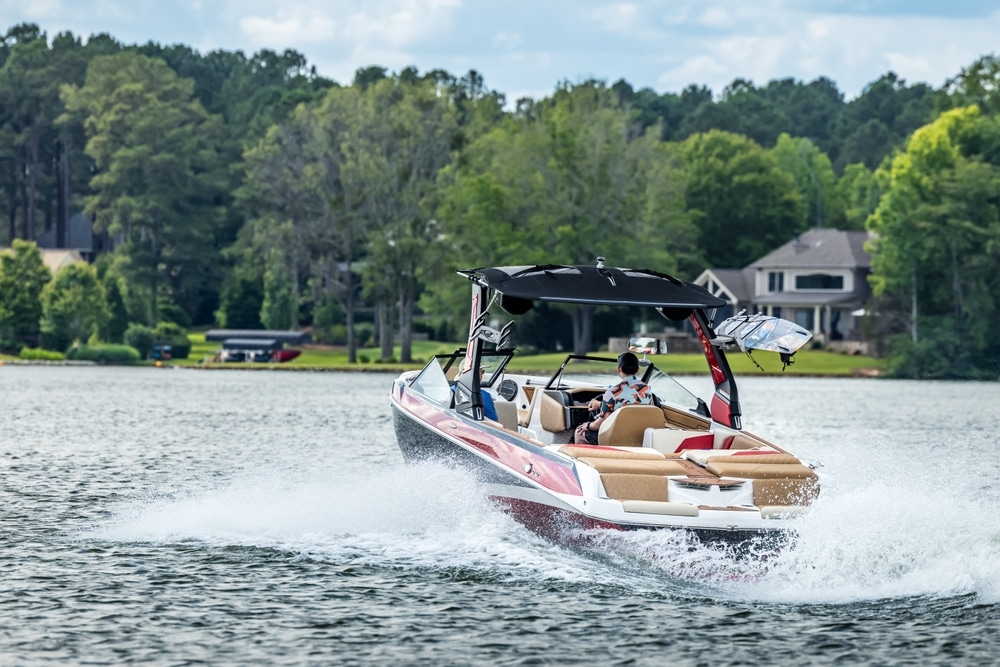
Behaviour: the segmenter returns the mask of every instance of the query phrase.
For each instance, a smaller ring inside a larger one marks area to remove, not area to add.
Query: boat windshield
[[[466,352],[466,348],[461,348],[452,353],[436,355],[410,382],[411,388],[446,406],[450,404],[453,396],[452,387]],[[481,356],[480,368],[482,369],[481,387],[493,387],[502,377],[505,369],[513,355],[513,351],[484,351]]]
[[[617,358],[608,358],[570,355],[545,386],[549,389],[564,389],[576,387],[597,385],[603,387],[609,387],[617,384],[621,381],[617,371]],[[655,396],[663,403],[698,412],[701,400],[672,377],[658,368],[652,362],[641,360],[640,376],[651,388]]]

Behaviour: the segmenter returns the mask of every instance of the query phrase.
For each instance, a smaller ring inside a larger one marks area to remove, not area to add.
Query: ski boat
[[[605,267],[601,257],[596,266],[517,266],[459,270],[472,284],[470,331],[466,347],[431,359],[422,370],[401,373],[392,383],[391,401],[396,439],[406,462],[440,458],[477,473],[494,501],[536,532],[555,537],[592,529],[684,529],[707,541],[739,542],[761,538],[782,544],[789,535],[788,520],[801,514],[819,494],[819,481],[812,467],[777,445],[742,429],[739,396],[725,350],[777,352],[785,365],[812,334],[793,323],[773,317],[741,313],[717,324],[712,319],[724,302],[701,287],[655,271]],[[701,344],[715,391],[708,404],[645,358],[638,375],[654,391],[654,405],[625,405],[613,411],[600,426],[597,445],[572,444],[575,427],[592,419],[586,404],[619,381],[616,357],[571,355],[549,375],[507,371],[516,351],[511,344],[515,321],[495,329],[499,310],[517,317],[538,301],[596,306],[649,307],[671,321],[687,321]],[[483,391],[496,407],[496,419],[485,419]]]

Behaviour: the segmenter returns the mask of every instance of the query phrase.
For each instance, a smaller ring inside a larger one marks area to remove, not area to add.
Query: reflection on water
[[[665,656],[693,664],[725,645],[727,661],[914,662],[929,657],[992,660],[1000,617],[1000,524],[993,518],[1000,496],[993,445],[1000,385],[750,377],[741,384],[745,426],[822,465],[824,490],[812,513],[800,520],[796,547],[763,560],[735,560],[690,543],[683,533],[597,533],[578,551],[539,539],[490,506],[476,482],[463,472],[435,464],[403,466],[388,417],[388,375],[131,369],[0,367],[0,445],[4,470],[1,566],[10,598],[3,604],[0,655],[20,655],[24,661],[308,662],[527,662],[542,657],[553,662],[610,661],[661,664]],[[703,397],[707,389],[685,379]]]

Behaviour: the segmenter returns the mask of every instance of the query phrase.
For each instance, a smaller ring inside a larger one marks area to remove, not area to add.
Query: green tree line
[[[299,52],[198,52],[184,45],[123,45],[109,35],[48,37],[37,25],[20,24],[0,39],[0,209],[6,213],[0,244],[13,247],[0,267],[0,339],[7,347],[97,338],[118,343],[128,327],[205,326],[288,328],[312,326],[318,338],[347,345],[352,361],[359,345],[377,344],[388,358],[398,338],[402,361],[409,361],[414,331],[458,339],[465,325],[466,286],[453,277],[455,268],[503,263],[591,263],[601,254],[617,265],[650,266],[691,280],[707,266],[740,268],[813,226],[874,231],[872,331],[898,374],[922,377],[996,375],[1000,369],[994,297],[998,217],[995,134],[1000,66],[993,55],[979,59],[938,89],[886,73],[849,101],[826,77],[809,82],[781,79],[759,86],[739,78],[719,93],[693,85],[676,94],[634,88],[625,81],[562,83],[546,98],[509,101],[473,70],[460,77],[441,70],[363,68],[348,85],[324,79]],[[629,326],[599,310],[543,308],[523,320],[519,334],[521,344],[587,351],[594,341]],[[94,222],[97,255],[91,276],[46,277],[32,266],[26,241],[48,231],[64,242],[68,217],[81,210]],[[58,283],[74,304],[41,294]]]

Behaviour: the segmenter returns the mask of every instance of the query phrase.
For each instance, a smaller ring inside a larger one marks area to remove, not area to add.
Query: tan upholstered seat
[[[685,475],[687,470],[683,463],[677,460],[622,459],[612,458],[599,458],[583,457],[576,460],[587,464],[602,473],[639,474],[666,476],[673,475]]]
[[[713,474],[722,477],[729,477],[759,479],[780,479],[784,478],[797,479],[816,479],[816,475],[810,468],[801,464],[740,463],[734,462],[740,457],[729,457],[729,459],[717,459],[708,463],[707,470]]]
[[[774,464],[778,465],[789,464],[801,464],[801,460],[792,455],[778,452],[755,454],[745,454],[735,453],[731,450],[726,450],[726,453],[713,456],[711,454],[706,457],[706,462],[709,463],[719,462],[745,464]],[[752,450],[740,450],[743,451],[754,451]]]
[[[601,474],[602,484],[608,497],[619,500],[638,500],[667,502],[668,498],[668,481],[667,477],[643,474],[613,473]]]
[[[599,445],[620,446],[638,446],[642,444],[645,428],[665,428],[665,422],[664,413],[660,408],[653,405],[626,405],[616,408],[601,424],[598,436]]]
[[[613,448],[584,445],[565,445],[559,449],[559,453],[575,458],[587,457],[592,458],[612,458],[638,460],[665,460],[666,456],[661,452],[647,448]]]

